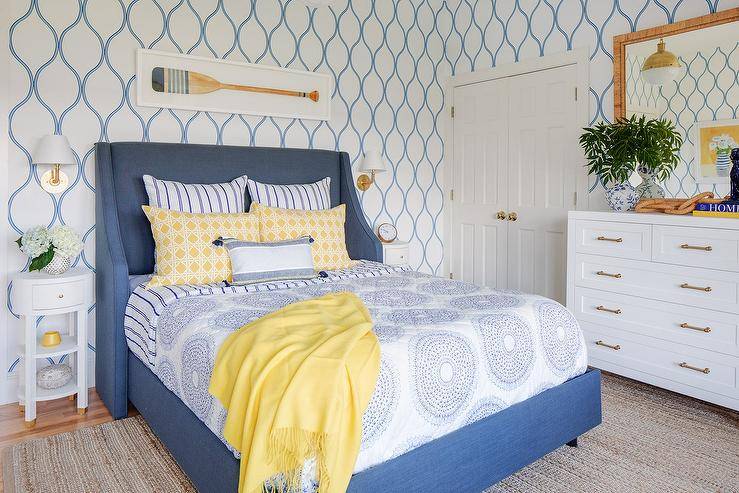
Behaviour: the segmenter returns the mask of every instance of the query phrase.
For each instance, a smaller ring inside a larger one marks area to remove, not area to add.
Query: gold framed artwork
[[[739,118],[729,120],[703,121],[694,123],[694,136],[695,148],[694,171],[697,183],[708,184],[714,184],[729,183],[729,175],[732,164],[730,157],[731,150],[739,146]]]
[[[138,49],[137,54],[137,105],[142,106],[191,110],[319,120],[331,120],[332,77],[328,74],[296,70],[272,66],[143,49]]]

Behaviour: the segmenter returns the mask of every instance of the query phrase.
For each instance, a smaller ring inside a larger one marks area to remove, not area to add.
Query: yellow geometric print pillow
[[[267,207],[252,201],[250,213],[258,215],[260,219],[260,237],[262,242],[295,239],[305,235],[310,235],[314,240],[311,246],[314,267],[316,271],[340,269],[351,267],[356,263],[350,259],[346,249],[345,234],[345,205],[343,204],[328,210],[298,210]]]
[[[232,280],[230,259],[227,248],[213,246],[212,241],[221,236],[235,238],[247,241],[259,241],[259,219],[256,215],[247,213],[189,213],[147,206],[141,206],[150,222],[155,243],[157,272],[147,284],[147,288],[156,286],[186,284],[204,284]]]

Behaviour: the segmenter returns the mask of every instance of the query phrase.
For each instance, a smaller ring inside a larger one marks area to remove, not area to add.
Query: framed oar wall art
[[[332,80],[330,75],[282,68],[278,67],[149,50],[139,49],[137,53],[137,105],[142,106],[190,110],[321,120],[329,120],[331,115],[331,104]]]

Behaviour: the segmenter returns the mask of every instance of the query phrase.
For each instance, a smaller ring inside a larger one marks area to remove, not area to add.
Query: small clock
[[[388,223],[383,223],[378,226],[377,231],[377,235],[381,242],[386,243],[391,243],[397,239],[397,231],[396,227],[392,224]]]

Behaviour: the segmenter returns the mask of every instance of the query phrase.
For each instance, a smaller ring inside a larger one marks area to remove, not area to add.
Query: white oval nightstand
[[[87,381],[87,310],[92,305],[93,275],[91,271],[81,268],[74,268],[61,275],[52,275],[36,272],[23,272],[13,276],[13,309],[23,318],[25,331],[24,343],[18,350],[18,354],[22,361],[23,371],[19,375],[18,397],[21,408],[25,413],[25,424],[29,427],[34,426],[36,421],[36,402],[77,395],[77,405],[78,413],[85,414],[88,404]],[[57,358],[67,354],[75,375],[71,381],[58,389],[49,390],[38,387],[36,383],[37,359]],[[42,347],[39,342],[40,337],[35,324],[36,317],[62,314],[69,314],[67,332],[62,331],[62,342],[54,347]]]
[[[390,243],[382,243],[383,249],[383,260],[384,264],[402,266],[408,265],[409,261],[409,242],[394,241]]]

